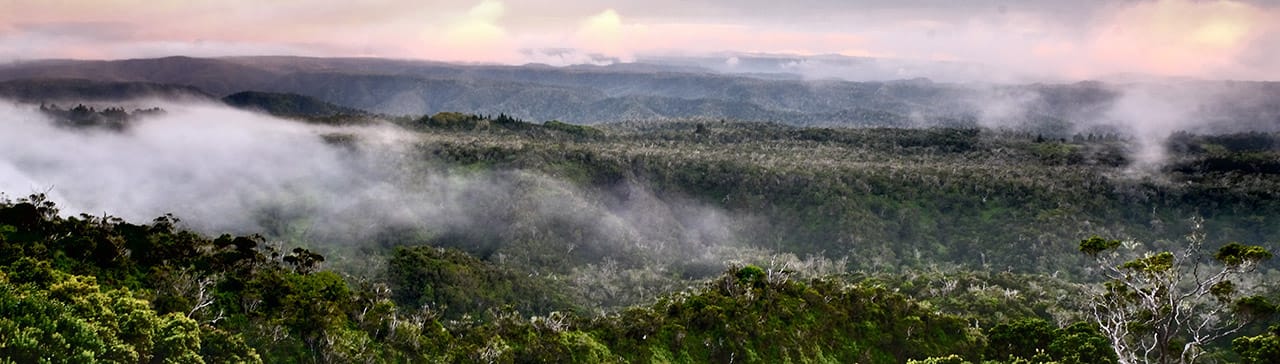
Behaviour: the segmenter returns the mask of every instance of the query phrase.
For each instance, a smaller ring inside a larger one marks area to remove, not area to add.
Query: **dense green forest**
[[[1270,257],[1280,234],[1280,135],[1263,133],[1212,135],[1176,133],[1164,144],[1169,156],[1157,166],[1135,166],[1133,139],[1114,133],[1055,137],[1008,130],[961,128],[809,128],[718,120],[634,122],[587,126],[557,122],[529,123],[509,116],[439,113],[428,117],[384,117],[411,137],[411,146],[385,158],[398,167],[391,182],[419,183],[441,173],[515,190],[495,197],[463,195],[484,208],[458,219],[470,221],[434,229],[412,224],[381,224],[372,235],[314,234],[316,219],[277,210],[245,211],[259,220],[259,235],[208,235],[188,230],[176,216],[162,216],[148,223],[96,215],[59,213],[58,205],[39,194],[0,200],[0,362],[623,362],[1029,362],[1106,363],[1119,361],[1114,343],[1148,344],[1130,336],[1162,331],[1147,359],[1178,360],[1186,345],[1199,361],[1268,362],[1280,354],[1280,332],[1273,314],[1280,278]],[[1221,335],[1188,346],[1199,337],[1162,318],[1164,310],[1225,313]],[[344,153],[389,154],[362,140],[365,135],[337,128],[317,136]],[[1142,303],[1183,289],[1190,293],[1185,305],[1145,307]],[[323,125],[368,124],[367,117],[301,117]],[[1097,320],[1123,314],[1123,333]],[[606,211],[624,222],[587,219]],[[1200,270],[1225,272],[1202,281]]]
[[[1146,242],[1156,249],[1177,243],[1192,230],[1191,218],[1201,217],[1213,243],[1233,241],[1265,243],[1280,240],[1280,145],[1275,134],[1250,133],[1212,136],[1176,134],[1167,143],[1176,152],[1159,168],[1138,169],[1131,166],[1132,141],[1119,135],[1081,135],[1059,139],[1018,132],[977,129],[816,129],[766,124],[701,121],[615,124],[600,128],[502,121],[504,117],[466,121],[460,116],[446,113],[400,123],[430,135],[418,147],[422,160],[442,159],[448,164],[480,169],[532,170],[602,191],[600,198],[626,199],[607,192],[632,183],[652,188],[661,199],[688,198],[741,215],[737,237],[747,246],[809,256],[847,259],[850,270],[885,271],[935,264],[981,267],[1000,271],[1075,274],[1088,264],[1074,244],[1079,238],[1096,234]]]
[[[946,355],[1002,358],[1005,352],[990,345],[1022,345],[1009,332],[1034,329],[1053,345],[1044,353],[1020,349],[1041,357],[1106,359],[1105,342],[1085,323],[1057,330],[1044,321],[1027,319],[995,326],[986,332],[959,316],[939,313],[880,283],[858,283],[838,277],[796,279],[791,272],[767,270],[751,265],[733,268],[691,290],[669,294],[655,302],[599,315],[582,315],[547,282],[486,263],[459,251],[427,246],[399,247],[392,255],[386,282],[361,281],[319,268],[325,257],[300,248],[284,251],[255,236],[208,238],[175,228],[176,219],[166,216],[141,226],[109,217],[58,217],[55,204],[34,196],[0,205],[4,273],[0,277],[0,355],[13,362],[347,362],[354,361],[555,362],[716,361],[887,362]]]

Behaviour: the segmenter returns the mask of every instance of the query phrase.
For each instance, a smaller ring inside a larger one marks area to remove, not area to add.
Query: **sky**
[[[378,57],[509,64],[531,63],[571,64],[610,59],[626,61],[649,55],[700,55],[739,52],[805,55],[837,55],[983,64],[1011,71],[1079,79],[1121,74],[1135,74],[1245,80],[1278,80],[1280,76],[1280,1],[1128,0],[1017,1],[883,0],[602,0],[314,0],[0,0],[0,61],[53,58],[112,59],[170,56],[292,55]]]

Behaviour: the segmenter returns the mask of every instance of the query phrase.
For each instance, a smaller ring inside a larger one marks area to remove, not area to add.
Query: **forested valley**
[[[584,125],[452,112],[412,116],[377,115],[278,94],[243,93],[227,103],[277,115],[218,110],[217,118],[257,118],[218,126],[284,134],[245,144],[218,130],[182,143],[231,143],[195,157],[220,176],[180,168],[176,184],[218,180],[226,189],[212,192],[151,186],[113,190],[116,175],[81,176],[102,184],[53,186],[37,191],[5,191],[0,202],[0,362],[491,362],[956,363],[1273,362],[1280,357],[1279,272],[1272,256],[1280,237],[1280,134],[1269,132],[1175,132],[1159,142],[1160,159],[1142,157],[1142,139],[1106,131],[1059,134],[969,125],[914,128],[821,128],[707,118]],[[85,148],[65,165],[115,163],[95,151],[129,159],[133,145],[189,110],[30,106],[7,111],[26,113],[33,136],[60,135],[47,143],[122,138],[112,149]],[[118,218],[109,203],[141,203],[142,198],[84,200],[95,189],[126,195],[172,194],[149,202],[162,211],[127,210]],[[43,160],[35,154],[7,160],[34,180],[55,169],[22,169]],[[238,153],[267,160],[222,169],[212,161]],[[279,180],[256,178],[318,161],[332,163]],[[303,152],[271,157],[257,143],[278,143]],[[171,165],[138,163],[133,170],[146,178]],[[235,180],[258,186],[280,184],[256,196]],[[226,194],[251,195],[232,205],[218,199]]]

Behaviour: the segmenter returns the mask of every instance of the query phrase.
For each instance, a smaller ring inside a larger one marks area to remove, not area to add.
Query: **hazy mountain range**
[[[654,58],[626,64],[556,67],[534,64],[519,66],[484,65],[364,58],[245,57],[217,58],[176,57],[106,61],[47,60],[0,65],[0,96],[30,102],[65,100],[111,100],[144,97],[215,99],[245,91],[300,95],[341,107],[391,115],[414,115],[453,111],[487,114],[503,113],[528,120],[557,120],[580,123],[679,118],[714,118],[776,122],[797,125],[864,126],[968,126],[1011,127],[1053,134],[1069,134],[1100,125],[1159,124],[1173,129],[1274,130],[1280,127],[1280,83],[1146,79],[1139,81],[1045,84],[943,83],[921,78],[893,81],[856,81],[805,78],[804,73],[785,73],[786,69],[815,64],[850,68],[875,63],[873,59],[833,58],[790,58],[763,55],[722,58]],[[1154,111],[1153,120],[1136,120],[1134,109]]]

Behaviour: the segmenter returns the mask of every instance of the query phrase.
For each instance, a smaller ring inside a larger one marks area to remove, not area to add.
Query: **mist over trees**
[[[1280,83],[1167,79],[1097,81],[1028,84],[932,81],[924,78],[859,82],[825,79],[760,77],[664,63],[606,67],[573,67],[469,65],[401,60],[287,57],[253,57],[207,58],[171,57],[100,62],[30,62],[0,66],[0,95],[19,100],[53,100],[59,95],[101,98],[117,101],[122,97],[188,98],[200,93],[223,97],[248,90],[296,94],[343,107],[390,115],[418,115],[457,111],[489,115],[503,113],[526,120],[557,120],[580,124],[701,117],[774,122],[802,126],[893,127],[957,126],[1018,129],[1061,138],[1077,133],[1121,131],[1154,142],[1177,129],[1209,134],[1252,131],[1276,131],[1280,110],[1271,101],[1280,95]],[[156,69],[180,70],[184,72],[151,72]]]
[[[353,73],[331,60],[255,58],[226,60],[175,59],[99,64],[128,76],[139,63],[192,62],[262,77],[289,87],[313,87],[310,78],[361,86],[369,100],[391,100],[379,87],[463,87],[472,101],[434,105],[406,115],[336,102],[333,95],[244,92],[186,102],[160,96],[120,103],[95,100],[0,105],[0,357],[20,362],[46,360],[261,362],[638,362],[1225,362],[1269,362],[1275,347],[1277,272],[1270,256],[1280,238],[1280,134],[1260,123],[1266,111],[1242,120],[1229,113],[1268,108],[1256,99],[1218,110],[1214,99],[1170,106],[1187,85],[1152,91],[1141,85],[949,85],[920,80],[878,83],[782,81],[708,75],[676,89],[677,76],[583,70],[395,64],[420,78]],[[666,97],[619,89],[581,99],[648,113],[586,126],[569,117],[531,118],[520,98],[563,107],[561,96],[582,92],[576,76],[609,86],[608,78],[646,79]],[[873,102],[829,114],[859,128],[825,127],[769,113],[788,108],[813,110],[811,91]],[[776,104],[725,102],[698,92],[727,89]],[[333,67],[324,75],[287,74],[270,62]],[[1126,123],[1150,105],[1166,105],[1150,124]],[[1268,84],[1247,84],[1211,95],[1268,90]],[[422,78],[427,72],[459,73],[476,79]],[[716,111],[762,112],[764,122]],[[1220,115],[1201,124],[1195,116]]]

